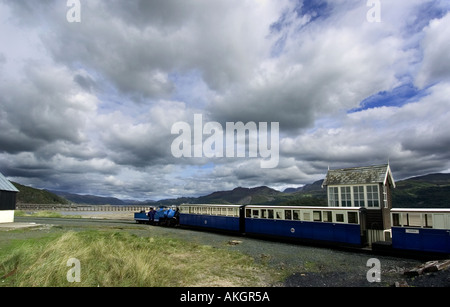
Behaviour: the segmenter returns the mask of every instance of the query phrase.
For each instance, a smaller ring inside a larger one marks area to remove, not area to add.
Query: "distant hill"
[[[20,191],[17,194],[17,203],[34,204],[69,204],[68,200],[55,194],[45,190],[36,189],[31,187],[25,186],[18,183],[12,182],[12,184]]]
[[[125,205],[127,204],[123,201],[117,198],[111,197],[103,197],[91,195],[81,195],[58,191],[53,191],[51,192],[55,194],[63,197],[73,203],[91,205]]]
[[[322,180],[321,180],[311,184],[300,188],[291,193],[281,192],[266,186],[251,188],[247,188],[239,187],[232,190],[214,192],[208,195],[195,198],[182,198],[161,200],[155,203],[155,205],[173,205],[183,203],[202,204],[249,204],[272,205],[287,205],[320,206],[326,206],[326,191],[321,188]]]
[[[450,173],[434,173],[436,174],[431,174],[420,176],[413,177],[402,181],[400,181],[404,183],[409,181],[410,182],[422,182],[432,184],[439,186],[446,186],[450,185]]]
[[[23,203],[46,204],[63,204],[72,203],[96,205],[127,205],[134,204],[158,206],[163,205],[177,205],[183,203],[198,204],[202,203],[223,204],[250,204],[273,205],[312,206],[326,206],[327,198],[326,190],[321,187],[323,179],[298,188],[287,189],[281,192],[265,186],[250,188],[239,187],[228,191],[218,191],[201,197],[185,197],[155,201],[147,201],[141,202],[133,200],[123,200],[111,197],[102,197],[91,195],[81,195],[61,192],[41,190],[13,183],[19,190],[17,201]],[[450,174],[442,174],[438,173],[415,177],[396,182],[397,187],[393,189],[392,198],[394,208],[450,208]]]
[[[120,199],[112,197],[104,197],[92,195],[83,195],[70,193],[59,191],[50,191],[53,193],[62,197],[63,197],[72,203],[90,205],[115,205],[113,206],[122,205],[146,205],[154,202],[150,200],[146,201],[141,201],[126,199]]]
[[[227,202],[225,203],[244,204],[252,204],[265,203],[270,202],[276,199],[281,193],[281,192],[265,186],[253,188],[247,188],[239,187],[234,189],[230,191],[223,191],[215,192],[206,196],[199,197],[197,200],[204,203],[220,203]]]
[[[297,193],[295,192],[305,193],[310,192],[322,194],[322,193],[324,190],[323,188],[322,190],[323,179],[321,179],[311,184],[307,184],[301,187],[295,188],[288,188],[284,190],[284,193]]]
[[[204,204],[258,204],[270,202],[276,200],[277,198],[282,192],[273,189],[262,185],[261,187],[249,188],[238,187],[229,191],[217,191],[205,196],[196,197],[184,197],[176,199],[169,199],[157,201],[156,204],[161,205],[171,205],[183,203]]]
[[[71,203],[93,205],[115,205],[148,204],[153,201],[140,202],[135,200],[122,200],[111,197],[102,197],[91,195],[81,195],[58,191],[53,191],[42,189],[38,189],[26,186],[18,183],[12,182],[20,192],[17,195],[17,203],[32,204],[69,204]]]
[[[392,199],[394,208],[450,208],[450,174],[436,173],[438,174],[432,174],[410,178],[396,183],[396,187],[393,191]]]

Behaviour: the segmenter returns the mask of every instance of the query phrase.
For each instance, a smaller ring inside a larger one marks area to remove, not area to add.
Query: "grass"
[[[62,215],[61,213],[53,211],[40,211],[30,212],[22,210],[15,210],[14,214],[16,218],[17,217],[28,217],[26,216],[53,218],[82,218],[81,215]]]
[[[149,287],[206,286],[264,286],[270,284],[272,275],[267,267],[255,264],[253,258],[239,253],[187,242],[181,240],[158,237],[141,237],[124,232],[94,230],[78,232],[69,231],[31,240],[16,240],[0,251],[0,286],[55,287],[63,286],[102,287],[142,286]],[[71,283],[67,281],[67,273],[73,267],[66,264],[71,257],[80,260],[80,282]]]

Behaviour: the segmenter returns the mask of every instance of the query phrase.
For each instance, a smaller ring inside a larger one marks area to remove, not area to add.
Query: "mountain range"
[[[323,179],[301,187],[287,189],[282,192],[265,186],[250,188],[239,187],[228,191],[217,191],[205,196],[195,197],[185,197],[155,201],[150,200],[146,201],[126,200],[110,197],[101,197],[93,195],[82,195],[56,191],[39,190],[24,186],[17,183],[13,183],[20,190],[17,201],[24,203],[47,204],[64,204],[73,203],[95,205],[136,205],[134,204],[155,206],[166,205],[173,205],[185,203],[250,204],[283,205],[326,206],[327,192],[321,187]],[[392,195],[394,208],[432,208],[450,208],[450,174],[438,173],[415,177],[398,181]]]

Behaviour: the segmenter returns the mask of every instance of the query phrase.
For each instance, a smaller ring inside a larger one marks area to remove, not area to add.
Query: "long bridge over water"
[[[30,204],[16,203],[16,210],[26,210],[49,211],[98,211],[107,212],[126,211],[139,212],[143,210],[148,211],[151,206],[133,205],[88,205],[74,204],[68,205],[60,204],[62,205],[54,204]]]

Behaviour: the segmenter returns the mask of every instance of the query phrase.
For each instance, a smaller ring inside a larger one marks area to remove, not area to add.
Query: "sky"
[[[374,165],[389,163],[396,180],[437,172],[450,172],[450,2],[422,0],[169,0],[78,0],[0,0],[0,170],[8,179],[37,188],[141,200],[205,195],[215,191],[264,185],[280,190],[304,185],[324,178],[328,169]],[[277,163],[268,169],[261,166],[266,157],[258,146],[257,155],[251,155],[248,146],[244,156],[208,155],[205,151],[192,157],[174,155],[173,148],[177,138],[192,136],[192,143],[175,144],[178,149],[193,149],[197,145],[223,146],[224,154],[230,144],[217,131],[237,122],[256,124],[258,145],[263,138],[261,123],[266,123],[277,148]],[[195,115],[202,117],[202,127],[216,127],[215,131],[196,129]],[[192,131],[174,129],[177,123],[183,123]],[[275,130],[271,123],[278,123],[279,129]]]

